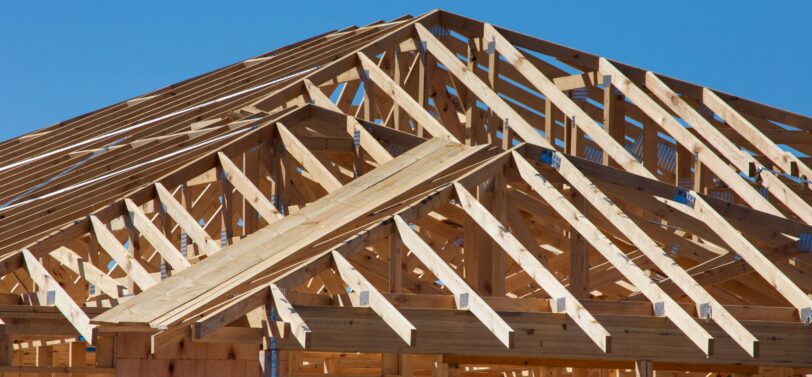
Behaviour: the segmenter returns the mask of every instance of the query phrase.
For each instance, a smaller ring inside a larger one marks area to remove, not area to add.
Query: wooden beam
[[[358,294],[358,306],[368,306],[380,316],[392,329],[396,333],[409,345],[415,344],[416,338],[416,329],[379,291],[338,252],[333,251],[332,255],[335,266],[342,278],[349,286],[354,291]]]
[[[281,123],[277,123],[277,129],[284,145],[285,151],[301,163],[305,170],[311,174],[316,180],[328,193],[337,190],[343,185],[298,139]]]
[[[795,176],[801,175],[812,179],[812,169],[791,153],[784,151],[746,118],[711,90],[707,88],[703,88],[702,102],[715,113],[719,115],[726,123],[763,154],[784,171]]]
[[[484,23],[484,38],[493,40],[497,51],[501,53],[504,58],[550,101],[560,109],[568,119],[574,119],[576,126],[580,128],[594,140],[602,149],[604,154],[611,156],[614,161],[626,170],[644,176],[654,178],[653,174],[644,168],[618,141],[614,139],[577,104],[546,76],[528,61],[526,57],[500,34],[491,24]],[[527,142],[553,149],[552,144],[540,136],[533,127],[517,127],[518,123],[511,118],[511,127]]]
[[[98,243],[105,252],[112,258],[134,283],[144,291],[157,283],[156,279],[139,263],[107,228],[94,214],[89,216],[92,227],[92,231]]]
[[[578,210],[526,160],[517,153],[513,152],[514,161],[523,180],[528,184],[599,252],[654,304],[655,312],[668,317],[704,352],[709,355],[713,353],[713,337],[704,329],[671,298],[664,292],[638,267],[607,237]],[[564,156],[560,159],[565,174],[574,169],[575,171],[565,176],[583,196],[607,217],[628,218],[617,210],[605,211],[595,205],[593,200],[598,194],[608,201],[609,200],[592,186],[593,193],[582,191],[581,182],[576,181],[579,173]],[[645,237],[645,233],[633,224],[626,228],[627,233],[636,232]],[[750,352],[753,352],[755,337],[749,345]],[[589,181],[580,175],[580,181]],[[624,229],[616,225],[620,231]]]
[[[187,259],[174,246],[143,212],[140,207],[133,202],[129,198],[125,198],[124,201],[133,225],[140,233],[155,249],[173,269],[179,271],[184,269],[190,265]]]
[[[54,292],[54,300],[53,304],[80,334],[85,338],[87,342],[92,343],[94,339],[94,326],[90,324],[90,319],[51,275],[27,249],[23,249],[22,253],[25,263],[26,268],[33,282],[38,286],[40,291],[47,292]]]
[[[641,229],[631,219],[594,185],[564,156],[555,151],[549,150],[549,160],[558,162],[558,172],[594,207],[664,273],[669,277],[699,306],[706,305],[711,308],[714,320],[751,356],[756,357],[758,353],[758,340],[717,301],[684,270],[677,264]],[[682,310],[676,307],[672,299],[658,287],[650,289],[645,286],[651,286],[650,278],[641,279],[639,267],[632,270],[621,271],[626,278],[655,304],[660,300],[664,303],[665,316],[674,315],[673,321],[704,351],[709,354],[713,352],[713,338]],[[566,211],[563,201],[555,198],[557,190],[538,173],[523,157],[514,152],[514,160],[522,177],[550,205]],[[585,226],[585,231],[591,231],[589,236],[579,230],[595,247],[604,246],[608,239],[592,226]],[[579,213],[571,207],[567,213],[561,213],[563,218],[574,226],[580,222],[574,221]],[[616,256],[610,252],[602,254],[611,262]],[[624,263],[618,260],[618,271]],[[624,260],[628,261],[624,254],[620,254]],[[668,311],[673,308],[673,313]]]
[[[402,88],[399,86],[371,60],[365,54],[358,52],[358,58],[362,67],[369,76],[370,80],[392,99],[414,120],[434,137],[440,137],[459,142],[452,133],[447,130]]]
[[[226,176],[226,178],[243,197],[269,224],[283,217],[278,210],[238,167],[222,152],[218,152],[218,158],[221,166]]]
[[[760,176],[763,186],[767,188],[773,198],[784,204],[788,209],[797,215],[808,224],[812,224],[812,207],[771,172],[756,169],[761,165],[755,158],[740,149],[724,135],[713,125],[653,73],[647,71],[646,78],[646,87],[673,111],[689,124],[712,146],[723,156],[728,160],[743,174],[749,176]],[[700,171],[695,169],[694,175],[699,175]],[[694,186],[694,190],[697,191],[701,188]]]
[[[277,313],[282,320],[290,325],[291,331],[304,349],[308,349],[310,345],[311,331],[303,319],[296,311],[290,301],[285,297],[285,293],[280,287],[273,283],[270,284],[271,297]]]
[[[506,226],[502,224],[464,188],[455,182],[455,190],[461,206],[470,217],[525,271],[552,297],[555,304],[554,310],[560,312],[566,312],[579,327],[605,352],[610,352],[611,346],[611,336],[595,319],[589,312],[557,279],[549,270],[508,231]]]
[[[174,197],[160,182],[156,182],[155,187],[159,200],[168,213],[172,218],[200,248],[203,253],[207,255],[212,255],[220,250],[219,243],[215,242],[192,215],[187,212],[183,205],[177,201]]]
[[[436,276],[442,281],[443,285],[449,289],[455,296],[458,309],[467,309],[477,317],[496,337],[506,348],[514,348],[514,330],[455,272],[439,255],[417,235],[401,217],[396,215],[394,218],[397,229],[405,246]]]
[[[603,57],[599,61],[601,74],[611,76],[612,83],[667,133],[704,163],[714,174],[727,184],[746,202],[757,210],[783,217],[783,214],[768,201],[708,147],[677,121],[611,63]]]
[[[653,363],[648,360],[639,360],[635,362],[635,377],[654,377],[653,368]]]
[[[790,279],[758,249],[754,246],[735,228],[700,197],[691,190],[688,194],[693,201],[693,212],[722,238],[732,250],[749,264],[771,286],[793,305],[798,309],[801,321],[806,324],[812,323],[812,299]]]
[[[68,269],[72,271],[94,286],[97,289],[114,299],[120,298],[128,293],[124,287],[120,285],[113,279],[90,262],[85,261],[83,258],[67,247],[61,246],[48,254]]]
[[[376,162],[380,164],[387,162],[393,159],[390,153],[370,134],[368,130],[361,125],[354,117],[346,116],[347,120],[347,132],[353,136],[357,132],[360,138],[359,142],[361,146],[370,156]],[[340,113],[342,112],[324,93],[309,80],[305,79],[304,83],[311,99],[315,102],[316,105]]]

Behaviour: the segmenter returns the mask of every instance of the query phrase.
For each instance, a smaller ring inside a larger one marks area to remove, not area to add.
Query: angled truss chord
[[[120,298],[128,293],[125,287],[121,285],[91,263],[86,261],[72,250],[63,246],[61,246],[48,254],[68,269],[80,276],[99,290],[114,299]]]
[[[812,299],[779,269],[760,251],[726,220],[709,206],[706,201],[692,191],[688,194],[693,196],[694,204],[694,213],[721,237],[735,253],[743,259],[790,303],[799,310],[800,320],[806,324],[812,323]]]
[[[745,117],[721,98],[713,91],[707,88],[703,88],[702,95],[702,103],[719,116],[732,128],[736,131],[757,149],[783,170],[788,173],[795,176],[803,176],[808,178],[812,178],[812,169],[791,153],[784,151],[763,133]]]
[[[601,74],[611,76],[611,84],[616,87],[634,103],[648,116],[658,124],[662,129],[693,154],[723,181],[731,187],[741,198],[755,209],[772,214],[783,217],[782,213],[770,203],[757,191],[708,147],[677,121],[611,63],[603,57],[599,61]]]
[[[513,348],[515,344],[514,330],[439,256],[435,253],[433,249],[422,240],[401,217],[396,215],[394,219],[404,245],[436,276],[440,279],[443,283],[455,296],[455,301],[459,309],[467,309],[473,314],[508,348]]]
[[[133,225],[140,233],[155,249],[173,269],[179,271],[191,265],[181,253],[152,222],[132,200],[125,198],[124,202],[130,217]]]
[[[90,214],[89,218],[92,226],[92,231],[98,243],[101,247],[119,266],[136,285],[144,291],[157,283],[156,279],[138,262],[134,256],[130,254],[118,240],[96,216]]]
[[[485,23],[483,40],[487,42],[493,42],[497,51],[524,77],[550,101],[556,105],[566,116],[573,119],[576,126],[582,128],[603,150],[607,154],[617,163],[626,170],[641,175],[654,178],[653,174],[645,169],[618,141],[613,138],[579,106],[526,58],[522,53],[509,42],[490,24]],[[538,135],[537,131],[531,127],[516,128],[516,122],[511,122],[511,127],[527,142],[540,145],[553,149],[552,145],[545,138],[543,143],[537,141],[540,137],[532,136],[528,138],[528,134]]]
[[[277,209],[271,202],[231,160],[223,152],[218,152],[218,159],[227,179],[246,200],[269,224],[283,217]]]
[[[22,253],[27,271],[36,285],[42,290],[48,292],[54,292],[54,304],[57,308],[81,335],[91,344],[94,340],[94,330],[95,326],[90,324],[90,319],[52,276],[27,249],[23,249]]]
[[[704,329],[670,297],[665,293],[607,237],[578,210],[526,160],[517,153],[513,152],[514,161],[523,180],[527,183],[598,251],[655,305],[655,313],[669,317],[702,351],[709,355],[713,352],[713,337]],[[725,324],[738,325],[727,331],[735,329],[747,336],[742,338],[749,341],[739,343],[751,354],[755,353],[756,339],[728,314],[720,318],[729,318],[733,320],[720,322],[721,327]],[[592,201],[598,195],[604,196],[593,186],[594,193],[581,191],[580,182],[572,183],[586,199],[600,210],[602,209]],[[625,233],[633,233],[629,239],[648,237],[632,223]],[[602,212],[607,218],[628,218],[615,210]],[[561,161],[566,174],[571,166],[564,156]],[[650,251],[652,259],[668,258],[663,255],[659,257],[655,252]],[[573,166],[573,171],[570,175],[574,178],[580,174]],[[649,243],[642,243],[649,250],[653,250]],[[718,303],[721,312],[726,313]],[[634,237],[638,232],[640,237]],[[625,229],[619,226],[620,231]],[[587,180],[581,176],[581,180]]]
[[[380,164],[384,163],[393,159],[390,153],[370,134],[368,130],[361,125],[355,117],[347,116],[347,132],[352,135],[357,132],[360,138],[360,145],[372,158],[376,162]],[[305,79],[304,83],[310,98],[314,101],[316,105],[340,113],[342,112],[324,93],[309,80]]]
[[[727,159],[743,174],[750,176],[760,176],[763,186],[767,188],[770,194],[808,224],[812,224],[812,208],[797,194],[776,176],[769,172],[756,168],[761,165],[755,158],[741,150],[675,92],[670,88],[656,75],[650,71],[646,73],[646,87],[673,111],[701,134],[704,139]]]
[[[359,52],[358,57],[363,68],[368,75],[370,80],[376,85],[394,101],[414,120],[434,137],[440,137],[459,142],[453,134],[444,127],[402,88],[399,86],[367,56]]]
[[[416,340],[416,328],[358,271],[339,253],[333,250],[332,255],[335,266],[342,278],[350,287],[354,291],[358,294],[358,302],[359,306],[368,306],[378,314],[400,338],[409,345],[414,345]]]
[[[306,147],[281,123],[277,123],[277,129],[284,145],[285,151],[301,163],[305,170],[314,176],[319,184],[329,193],[334,191],[342,187],[342,183],[314,156],[310,150]]]
[[[523,246],[520,241],[508,231],[506,226],[502,224],[464,188],[460,185],[455,183],[455,191],[462,207],[469,216],[509,255],[553,298],[551,305],[553,311],[566,312],[577,325],[605,352],[610,352],[611,346],[611,336],[606,330],[589,312],[556,278],[552,273],[539,262],[534,255]]]
[[[208,255],[212,255],[220,250],[220,245],[212,239],[201,225],[189,213],[160,182],[155,182],[155,187],[159,200],[166,210],[167,214],[172,218],[201,249],[204,254]]]
[[[308,349],[310,346],[311,331],[303,319],[296,311],[291,303],[285,296],[284,290],[272,282],[270,285],[271,297],[277,312],[282,321],[289,324],[292,332],[304,349]]]

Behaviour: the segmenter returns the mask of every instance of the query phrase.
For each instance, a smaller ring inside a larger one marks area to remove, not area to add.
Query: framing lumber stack
[[[812,197],[809,190],[812,118],[782,110],[443,11],[330,32],[0,144],[0,331],[1,375],[310,376],[329,374],[348,376],[605,376],[668,374],[804,375],[812,372]]]

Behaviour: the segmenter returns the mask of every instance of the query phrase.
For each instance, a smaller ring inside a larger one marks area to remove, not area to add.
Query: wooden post
[[[11,366],[13,353],[12,340],[6,332],[6,325],[0,321],[0,366]]]
[[[100,335],[97,337],[96,352],[96,365],[101,368],[111,368],[115,367],[115,336],[103,335],[105,336]]]
[[[399,357],[397,353],[381,353],[381,372],[382,376],[391,376],[400,375],[399,366]]]
[[[577,232],[573,227],[570,227],[570,260],[569,291],[578,299],[584,299],[589,297],[588,281],[589,275],[589,251],[588,246],[582,235]],[[583,197],[577,192],[573,190],[571,194],[574,206],[586,215],[588,208],[587,204]]]
[[[624,113],[625,107],[625,98],[623,94],[618,92],[611,84],[611,76],[604,76],[604,126],[610,136],[622,146],[625,146],[625,117]],[[608,153],[603,153],[603,163],[613,167],[619,168],[620,166],[610,159]]]
[[[431,373],[431,377],[448,377],[448,364],[443,362],[443,358],[441,354],[434,357]]]
[[[83,342],[73,342],[68,344],[69,348],[69,367],[80,367],[82,368],[87,366],[86,355],[86,351],[87,343]],[[70,376],[80,377],[84,377],[86,375],[75,373],[71,373]]]
[[[224,245],[222,241],[222,234],[219,236],[220,240],[219,244],[223,247],[231,244],[234,235],[233,230],[233,214],[234,202],[233,187],[226,177],[226,174],[219,165],[216,170],[217,177],[221,184],[222,191],[221,192],[221,232],[224,231],[226,238]]]
[[[259,152],[258,147],[245,152],[244,157],[244,171],[246,176],[255,186],[259,186],[260,167],[259,160]],[[243,195],[242,206],[242,210],[243,226],[242,235],[246,236],[258,230],[259,214],[245,197]]]
[[[646,169],[653,174],[655,174],[658,168],[658,164],[659,160],[658,153],[659,138],[657,128],[658,130],[657,124],[648,117],[644,117],[643,124],[643,163]]]
[[[639,360],[635,362],[635,373],[636,377],[653,377],[653,365],[651,361],[647,360]]]
[[[403,254],[400,239],[396,233],[389,236],[389,293],[400,293],[402,289],[403,261]]]

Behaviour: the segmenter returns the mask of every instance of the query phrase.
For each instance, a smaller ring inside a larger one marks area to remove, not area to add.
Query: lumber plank
[[[139,288],[146,290],[158,283],[156,280],[128,251],[96,216],[92,215],[89,216],[92,226],[92,230],[97,242],[101,247],[118,265]]]
[[[21,251],[25,262],[26,268],[33,281],[38,286],[40,291],[49,292],[54,292],[54,304],[57,308],[76,330],[80,334],[91,344],[94,340],[94,330],[95,326],[91,324],[89,318],[60,285],[33,255],[26,248]]]
[[[417,333],[415,328],[362,274],[353,267],[351,263],[339,253],[333,250],[332,255],[334,264],[342,278],[349,286],[349,287],[359,295],[360,306],[367,306],[373,309],[404,341],[407,345],[411,345],[415,343]]]
[[[396,226],[404,245],[421,260],[432,273],[439,278],[450,291],[454,293],[458,309],[466,309],[475,315],[485,327],[489,329],[494,335],[506,348],[514,348],[514,331],[461,277],[420,238],[401,217],[396,215],[394,218]]]

